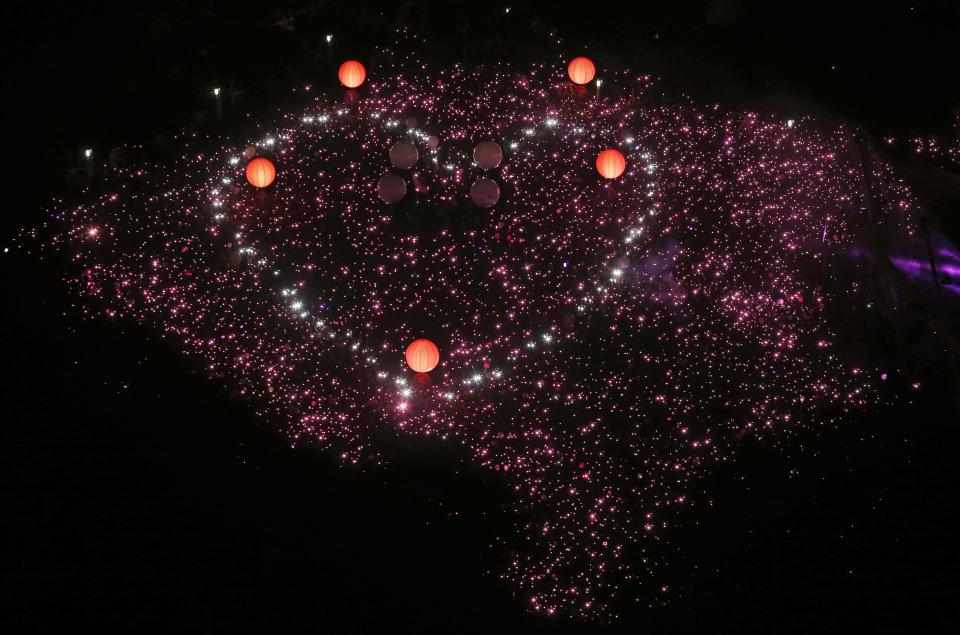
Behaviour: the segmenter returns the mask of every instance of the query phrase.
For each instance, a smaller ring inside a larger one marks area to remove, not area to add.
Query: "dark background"
[[[401,447],[391,469],[356,471],[311,448],[290,449],[284,439],[142,328],[78,320],[57,277],[58,264],[19,253],[0,255],[3,301],[0,347],[0,508],[3,621],[19,632],[91,626],[101,632],[154,630],[472,633],[509,632],[831,632],[842,628],[868,632],[954,632],[960,616],[960,571],[955,524],[960,428],[948,392],[934,381],[910,400],[893,390],[891,405],[842,427],[804,434],[785,449],[747,445],[736,463],[709,477],[715,506],[698,511],[672,533],[671,602],[665,606],[623,606],[624,619],[609,627],[530,617],[490,571],[499,565],[496,537],[511,528],[500,507],[508,496],[496,479],[468,470],[451,451],[420,442]],[[856,121],[878,136],[928,134],[949,139],[960,98],[960,9],[955,2],[752,2],[512,3],[509,15],[499,3],[231,2],[108,2],[86,4],[6,3],[3,10],[4,191],[0,235],[42,218],[42,208],[52,195],[76,196],[71,174],[88,146],[100,161],[124,142],[150,146],[181,127],[242,136],[250,118],[268,117],[276,106],[303,103],[302,87],[336,88],[322,36],[334,33],[333,59],[366,57],[400,19],[431,38],[430,56],[445,62],[552,60],[549,32],[557,31],[570,52],[586,51],[605,67],[629,66],[659,76],[665,99],[683,93],[733,106]],[[223,122],[213,119],[211,87],[230,89]]]

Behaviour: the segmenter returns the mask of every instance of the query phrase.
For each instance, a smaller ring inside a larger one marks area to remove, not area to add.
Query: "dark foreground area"
[[[960,569],[953,524],[960,429],[944,394],[922,393],[916,405],[894,406],[798,443],[787,455],[765,445],[744,448],[736,465],[710,478],[714,505],[672,532],[674,598],[669,606],[626,608],[624,621],[607,628],[529,617],[488,570],[497,566],[497,551],[488,547],[511,523],[499,510],[508,497],[494,478],[467,472],[446,449],[410,445],[388,471],[354,471],[311,449],[290,450],[287,443],[144,330],[65,317],[53,274],[20,257],[4,266],[2,283],[15,302],[7,306],[0,348],[5,362],[0,391],[2,491],[4,514],[4,619],[19,632],[41,632],[55,626],[88,627],[105,632],[192,626],[208,631],[488,633],[523,629],[534,632],[635,632],[641,626],[656,632],[726,631],[825,632],[839,628],[902,633],[922,624],[932,632],[950,632],[957,619],[957,574]]]

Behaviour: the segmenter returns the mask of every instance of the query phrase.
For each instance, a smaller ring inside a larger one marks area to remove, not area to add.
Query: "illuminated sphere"
[[[248,163],[246,169],[246,177],[249,183],[255,187],[260,188],[266,188],[274,182],[276,175],[276,170],[274,165],[270,160],[261,157],[253,160]]]
[[[501,163],[503,156],[501,147],[496,143],[492,141],[483,141],[475,146],[473,153],[474,159],[482,169],[486,170],[495,168]]]
[[[592,61],[585,57],[577,57],[571,61],[568,67],[568,75],[572,82],[579,85],[585,85],[594,79],[595,75],[595,67]]]
[[[347,60],[340,66],[338,74],[340,82],[348,88],[356,88],[363,84],[366,78],[366,72],[365,68],[359,61],[353,60]]]
[[[418,151],[415,145],[406,141],[399,141],[391,147],[389,154],[392,165],[400,169],[409,169],[415,165],[419,156]]]
[[[385,203],[392,204],[397,202],[405,196],[407,188],[405,180],[398,175],[392,174],[385,174],[379,181],[377,185],[377,194]]]
[[[599,173],[604,177],[608,179],[616,179],[624,173],[626,166],[626,162],[622,153],[615,149],[607,149],[600,153],[596,160],[596,167]]]
[[[474,182],[470,190],[470,197],[473,202],[480,207],[487,208],[492,207],[499,200],[500,194],[500,189],[497,183],[491,179],[486,178],[482,178]]]
[[[426,339],[418,339],[411,343],[408,347],[405,354],[407,363],[411,369],[418,373],[425,373],[429,372],[435,368],[439,362],[440,356],[438,347],[432,342]]]

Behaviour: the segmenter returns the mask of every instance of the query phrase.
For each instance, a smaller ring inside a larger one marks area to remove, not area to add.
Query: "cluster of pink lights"
[[[500,573],[537,613],[612,618],[621,600],[655,601],[669,590],[659,580],[668,552],[662,541],[679,510],[705,503],[702,477],[747,435],[776,441],[792,430],[834,420],[869,403],[877,373],[853,367],[836,348],[825,308],[845,298],[832,290],[830,254],[851,241],[851,224],[863,207],[863,173],[848,151],[848,134],[807,120],[790,122],[691,104],[657,105],[648,77],[608,73],[606,93],[596,98],[568,82],[565,59],[515,72],[505,67],[431,69],[415,58],[384,50],[349,105],[320,97],[300,112],[284,114],[246,143],[217,149],[197,135],[181,135],[179,161],[122,170],[111,192],[77,207],[57,209],[53,246],[71,259],[66,277],[86,313],[146,323],[242,395],[295,442],[328,446],[352,464],[385,459],[374,441],[385,430],[459,444],[467,461],[501,474],[515,495],[516,536],[502,537],[510,560]],[[406,346],[424,336],[439,345],[442,359],[428,380],[416,380],[403,359]],[[905,223],[914,204],[904,187],[880,170],[888,196],[881,211],[890,223]],[[252,156],[265,156],[277,167],[276,181],[260,191],[247,184],[243,169]],[[627,170],[613,181],[598,176],[595,158],[608,147],[623,153]],[[469,190],[480,178],[497,182],[500,197],[489,209],[474,204]],[[486,171],[474,161],[474,146],[494,140],[504,152],[501,164]],[[407,193],[393,205],[380,200],[377,184],[388,173],[405,181]],[[417,146],[417,162],[407,170],[392,167],[389,150],[400,140]]]

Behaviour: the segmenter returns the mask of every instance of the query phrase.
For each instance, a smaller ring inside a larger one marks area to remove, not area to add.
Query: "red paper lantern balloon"
[[[276,170],[274,165],[270,160],[260,157],[249,162],[246,168],[246,177],[249,183],[255,187],[259,188],[263,188],[267,187],[274,182],[276,175]]]
[[[489,208],[496,204],[500,196],[500,189],[497,183],[491,179],[485,178],[481,178],[474,182],[469,193],[471,200],[480,207]]]
[[[347,60],[340,66],[338,75],[341,83],[348,88],[356,88],[363,84],[366,78],[366,72],[365,68],[359,61],[353,60]]]
[[[411,369],[418,373],[425,373],[429,372],[435,368],[439,362],[440,356],[438,347],[432,342],[426,339],[418,339],[411,343],[408,347],[405,354],[407,363]]]
[[[407,169],[411,168],[417,163],[419,155],[418,151],[415,145],[406,141],[400,141],[393,145],[389,152],[389,155],[392,165],[400,169]]]
[[[568,75],[572,82],[579,85],[584,85],[592,81],[595,76],[595,67],[592,61],[585,57],[577,57],[570,62],[568,66]]]
[[[397,174],[386,174],[378,181],[377,188],[378,195],[385,203],[392,204],[398,202],[405,196],[407,189],[405,180]]]
[[[604,177],[608,179],[615,179],[624,173],[626,166],[626,162],[622,153],[615,149],[607,149],[599,154],[596,160],[596,167],[599,173]]]
[[[496,143],[492,141],[483,141],[475,146],[473,153],[474,159],[482,169],[487,170],[495,168],[501,163],[503,156],[501,147]]]

